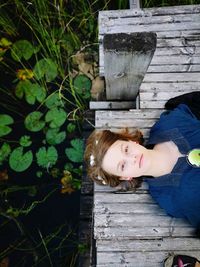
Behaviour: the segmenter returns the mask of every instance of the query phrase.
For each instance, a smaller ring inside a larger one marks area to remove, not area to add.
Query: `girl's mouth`
[[[143,155],[143,154],[142,154],[139,161],[139,167],[140,169],[142,165]]]

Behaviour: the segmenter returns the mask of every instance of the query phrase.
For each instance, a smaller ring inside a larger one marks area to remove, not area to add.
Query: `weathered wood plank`
[[[130,9],[136,8],[140,8],[140,0],[129,0],[129,3]]]
[[[161,31],[157,33],[157,38],[161,40],[160,41],[163,39],[174,38],[184,38],[185,40],[193,42],[195,40],[199,41],[199,33],[200,35],[199,29],[195,30],[189,30],[183,31],[185,30],[177,31]]]
[[[198,65],[184,64],[186,65],[157,65],[149,66],[147,73],[160,73],[158,72],[167,73],[175,73],[182,72],[186,73],[187,72],[200,72],[200,64]]]
[[[168,56],[170,55],[164,56],[164,55],[162,56],[157,56],[153,57],[152,62],[151,60],[151,65],[162,65],[179,64],[200,64],[200,58],[198,56],[188,55]],[[195,73],[194,74],[195,76]],[[146,78],[146,75],[145,76]]]
[[[200,33],[199,29],[195,29],[197,30],[190,30],[172,31],[161,31],[157,32],[157,39],[158,41],[157,48],[160,41],[161,43],[163,39],[170,39],[168,40],[175,38],[179,40],[180,39],[186,39],[187,41],[194,42],[194,40],[197,40],[198,42]],[[104,34],[99,33],[99,41],[101,45],[103,38]]]
[[[81,194],[85,195],[86,194],[92,195],[93,193],[93,181],[85,182],[82,181],[81,192]]]
[[[159,231],[159,229],[164,227],[173,228],[174,231],[176,228],[185,227],[189,227],[187,222],[182,219],[178,218],[173,218],[169,216],[168,216],[161,211],[158,212],[159,208],[158,206],[150,204],[146,205],[146,206],[149,206],[149,211],[148,211],[148,207],[147,207],[146,208],[144,204],[144,211],[142,214],[142,210],[142,205],[138,205],[141,209],[141,210],[138,209],[135,211],[139,213],[134,213],[134,204],[131,210],[129,204],[123,204],[124,208],[128,207],[129,205],[129,210],[123,213],[123,212],[115,214],[109,213],[105,214],[107,213],[102,214],[95,211],[95,225],[96,229],[101,227],[110,228],[110,229],[116,227],[120,228],[123,226],[128,232],[131,227],[137,228],[149,228],[151,231],[153,227],[154,228],[158,230],[156,231]],[[157,213],[153,211],[151,214],[151,207],[153,210],[153,208],[157,209]],[[148,213],[144,213],[144,212],[150,212]],[[104,211],[106,210],[104,207]],[[137,230],[140,231],[139,229]]]
[[[119,110],[128,109],[132,109],[136,107],[136,101],[134,100],[130,101],[90,101],[90,109],[99,109],[97,110],[105,109],[110,110],[115,109]]]
[[[149,65],[153,56],[156,46],[156,34],[152,32],[146,33],[130,33],[106,34],[103,39],[104,55],[104,63],[106,87],[106,100],[128,100],[135,99],[138,93],[140,85],[146,72]]]
[[[140,92],[140,96],[143,101],[147,100],[152,101],[157,100],[161,101],[165,100],[165,101],[169,100],[169,99],[183,94],[183,92],[175,92],[171,91],[167,92],[163,92],[161,91],[156,93],[154,92],[149,92],[145,91],[147,92]],[[191,90],[190,90],[186,91],[184,92],[187,93],[191,92]]]
[[[155,119],[150,119],[144,120],[146,119],[140,119],[134,120],[134,118],[133,118],[129,120],[128,119],[123,121],[119,120],[117,119],[119,118],[115,118],[115,121],[111,122],[107,119],[103,120],[100,121],[101,125],[100,127],[102,128],[113,127],[117,128],[117,127],[121,128],[126,127],[132,127],[130,126],[141,129],[143,125],[145,122],[145,127],[151,128],[155,122]]]
[[[124,218],[122,217],[127,216],[124,214],[126,214],[130,215],[131,219],[133,219],[133,215],[136,214],[149,214],[162,215],[166,215],[166,214],[163,210],[159,208],[157,204],[134,203],[119,203],[115,202],[117,203],[99,203],[99,204],[95,206],[95,216],[99,217],[100,213],[101,214],[105,215],[99,219],[102,220],[103,217],[105,220],[104,216],[107,218],[108,213],[109,214],[114,214],[114,219],[112,220],[115,220],[115,214],[120,214],[123,222]],[[120,222],[116,222],[119,226],[121,222],[121,221]],[[119,198],[119,196],[115,198]]]
[[[182,23],[190,23],[190,24],[194,23],[199,22],[199,13],[195,14],[175,14],[165,15],[159,16],[161,15],[154,16],[156,15],[152,16],[152,15],[149,11],[147,12],[144,11],[140,16],[134,16],[134,12],[128,16],[118,16],[118,12],[116,10],[116,14],[115,18],[110,17],[108,16],[104,17],[104,26],[108,27],[109,29],[114,27],[116,28],[129,25],[141,26],[142,25],[147,25],[149,26],[154,24],[159,26],[161,24],[171,23],[175,24]],[[104,29],[100,29],[100,34],[104,33],[105,29],[104,27]],[[115,22],[113,25],[113,20],[115,20]]]
[[[156,52],[155,50],[154,56],[173,55],[189,55],[194,54],[199,56],[200,54],[200,47],[195,45],[196,46],[190,45],[191,46],[187,45],[188,46],[184,45],[186,46],[171,46],[170,48],[165,46],[166,47],[157,47]],[[199,37],[200,39],[200,36]]]
[[[81,195],[80,200],[80,218],[82,219],[86,219],[91,218],[92,214],[93,201],[93,196],[83,195]]]
[[[163,109],[166,102],[165,100],[163,101],[145,101],[141,100],[140,103],[140,107],[143,109],[151,109],[149,108],[156,109]]]
[[[137,32],[150,32],[169,31],[197,30],[199,29],[199,22],[185,22],[183,23],[175,23],[177,24],[171,23],[156,24],[140,25],[131,24],[127,25],[119,25],[114,28],[104,25],[104,27],[102,31],[101,30],[101,34],[110,33],[118,33]]]
[[[166,37],[162,39],[157,38],[157,47],[158,51],[160,48],[166,47],[170,50],[171,50],[177,47],[183,48],[190,53],[196,53],[197,49],[199,49],[200,43],[200,30],[198,34],[199,35],[191,36],[190,38],[183,35],[179,38],[175,37],[170,37],[168,38]],[[192,31],[187,31],[190,32]],[[159,36],[159,33],[158,34]]]
[[[137,128],[144,128],[145,124],[145,128],[149,128],[154,124],[156,119],[158,119],[160,115],[162,112],[162,110],[154,110],[148,109],[150,110],[145,110],[139,109],[141,110],[121,111],[106,111],[108,112],[98,111],[96,113],[96,127],[99,128],[116,127],[114,128],[132,127],[130,126]]]
[[[138,252],[128,252],[130,251],[122,253],[120,252],[111,253],[101,252],[98,253],[97,264],[98,267],[103,266],[102,264],[105,264],[105,266],[122,266],[142,267],[146,266],[148,267],[150,266],[159,267],[163,266],[163,260],[168,256],[168,252]],[[175,250],[174,253],[191,255],[192,256],[199,258],[200,254],[198,251],[179,250]],[[115,264],[116,265],[111,265],[111,264]]]
[[[159,75],[155,73],[148,73],[145,75],[144,82],[154,82],[156,81],[161,82],[165,81],[172,82],[179,82],[177,81],[186,82],[196,82],[200,81],[200,77],[199,73],[160,73]]]
[[[161,15],[159,16],[168,15],[187,14],[191,14],[191,15],[200,13],[200,5],[186,5],[182,6],[175,6],[163,7],[145,8],[141,10],[129,10],[131,9],[123,10],[118,10],[100,11],[99,14],[99,26],[104,25],[104,22],[108,20],[108,18],[113,19],[111,18],[116,19],[119,17],[130,17],[135,16],[133,17],[144,16],[154,16]]]
[[[91,237],[92,225],[91,220],[87,221],[82,220],[79,226],[79,239],[81,242],[90,243],[91,239]]]
[[[102,185],[99,185],[95,183],[94,186],[95,196],[97,192],[108,194],[112,193],[116,194],[120,194],[119,198],[120,197],[122,196],[120,195],[129,194],[127,195],[131,194],[129,195],[135,194],[133,195],[138,194],[146,194],[148,191],[148,184],[145,182],[143,182],[141,186],[142,187],[140,187],[135,191],[134,192],[134,193],[131,191],[120,193],[116,191],[120,188],[116,187],[111,187],[104,185],[106,186]],[[107,198],[107,195],[104,197]],[[95,200],[96,202],[96,197]]]
[[[130,194],[132,193],[126,194],[109,194],[102,192],[101,193],[97,192],[96,191],[94,201],[95,209],[97,205],[104,203],[132,203],[130,204],[139,203],[148,203],[150,204],[155,203],[155,202],[150,195],[151,194],[145,193],[138,193]]]
[[[94,238],[97,239],[112,239],[116,240],[121,239],[153,239],[158,239],[166,237],[194,237],[194,229],[191,227],[178,227],[174,228],[166,227],[155,227],[149,228],[151,227],[140,227],[142,228],[136,227],[95,227],[94,230]]]
[[[155,240],[119,240],[116,242],[114,242],[110,240],[97,240],[97,244],[98,252],[105,251],[103,252],[126,251],[124,252],[131,251],[161,251],[165,251],[172,250],[170,251],[181,250],[185,250],[192,251],[196,250],[199,251],[200,245],[200,239],[188,238],[163,238],[165,239]]]
[[[153,92],[156,94],[159,92],[177,92],[177,94],[178,96],[178,93],[182,93],[192,91],[196,91],[200,89],[199,84],[199,82],[167,82],[169,83],[163,82],[158,82],[160,83],[154,82],[149,82],[147,83],[142,83],[141,87],[140,88],[140,93],[147,92]]]

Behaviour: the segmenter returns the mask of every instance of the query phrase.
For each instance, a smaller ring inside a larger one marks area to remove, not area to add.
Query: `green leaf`
[[[12,117],[8,115],[4,114],[0,114],[0,137],[4,136],[8,134],[13,130],[8,126],[7,125],[13,124],[14,121]]]
[[[51,146],[50,148],[49,146],[47,150],[45,147],[41,147],[37,153],[36,152],[37,164],[40,166],[44,168],[48,168],[55,164],[58,158],[58,156],[57,151],[55,147]]]
[[[74,168],[72,163],[68,162],[67,162],[64,167],[64,169],[71,172],[73,169]]]
[[[28,195],[32,197],[33,197],[37,194],[37,190],[36,186],[31,186],[29,190],[28,191]]]
[[[21,99],[25,94],[26,101],[30,104],[35,104],[36,100],[41,103],[42,102],[43,102],[46,96],[46,91],[43,86],[42,88],[40,85],[31,83],[31,81],[27,80],[23,81],[20,81],[17,86],[15,92],[16,96]]]
[[[52,82],[50,81],[54,80],[58,73],[57,70],[57,64],[56,64],[49,58],[46,58],[39,60],[36,64],[33,71],[36,79],[39,80],[45,76],[47,82]]]
[[[11,151],[10,145],[6,143],[3,143],[3,144],[0,149],[0,164],[4,163],[2,162],[6,160]]]
[[[60,144],[61,143],[65,140],[66,136],[66,132],[62,131],[63,132],[59,132],[59,128],[54,128],[56,129],[48,129],[48,131],[46,133],[46,139],[49,144],[52,145]]]
[[[37,177],[40,178],[42,177],[43,173],[42,171],[37,171],[36,174]]]
[[[12,47],[11,51],[11,55],[13,59],[19,62],[23,57],[26,60],[30,59],[34,52],[34,48],[30,42],[26,40],[20,40],[16,42],[15,42]]]
[[[91,94],[90,95],[90,91],[92,84],[91,80],[85,75],[81,74],[82,75],[77,75],[74,79],[74,83],[73,81],[75,91],[84,98],[86,99],[90,98]]]
[[[72,148],[66,148],[65,152],[68,158],[73,162],[82,162],[83,160],[83,146],[84,148],[83,140],[82,140],[78,138],[74,139],[70,142],[72,146]]]
[[[80,168],[75,168],[73,169],[73,173],[75,173],[79,175],[80,177],[83,173],[83,169],[82,165],[80,166],[78,167]]]
[[[49,95],[45,102],[45,105],[50,109],[56,107],[60,107],[58,106],[63,107],[64,107],[64,103],[63,102],[59,96],[59,94],[57,93],[53,93],[55,94],[51,94],[50,97]]]
[[[67,132],[70,133],[74,132],[76,128],[76,125],[72,123],[69,123],[67,126]]]
[[[50,127],[53,128],[57,128],[61,126],[65,121],[67,117],[67,115],[65,111],[61,108],[60,109],[56,108],[52,108],[54,109],[50,109],[47,113],[45,117],[45,121],[50,123]]]
[[[4,48],[10,47],[12,44],[12,42],[6,38],[2,37],[0,40],[0,46]]]
[[[16,171],[17,172],[22,172],[28,168],[31,164],[33,160],[33,156],[32,151],[29,151],[23,154],[23,147],[17,147],[19,148],[15,148],[10,155],[9,160],[9,164],[12,170]]]
[[[44,128],[45,124],[45,122],[40,120],[43,115],[44,114],[38,111],[35,111],[27,115],[27,117],[26,117],[24,122],[25,124],[26,129],[31,130],[29,131],[35,132],[39,131]]]
[[[30,136],[25,135],[21,137],[19,143],[20,141],[20,145],[24,147],[27,147],[31,145],[32,143]]]
[[[81,189],[81,183],[82,185],[81,180],[75,179],[72,180],[72,185],[74,189],[79,190]]]

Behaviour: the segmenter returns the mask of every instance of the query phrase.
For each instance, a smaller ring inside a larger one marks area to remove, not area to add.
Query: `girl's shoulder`
[[[197,125],[200,126],[200,122],[192,112],[189,107],[185,104],[179,104],[177,107],[172,110],[168,110],[163,112],[158,120],[153,127],[153,128],[157,129],[159,128],[163,130],[168,130],[174,128],[179,128],[192,127]]]

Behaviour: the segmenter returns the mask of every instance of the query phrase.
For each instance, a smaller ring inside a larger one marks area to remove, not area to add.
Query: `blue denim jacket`
[[[159,205],[171,216],[176,217],[186,218],[193,226],[198,227],[200,226],[200,168],[192,167],[187,161],[186,157],[180,157],[178,160],[170,174],[165,175],[155,178],[150,179],[150,178],[145,179],[149,186],[150,193]],[[194,148],[200,148],[200,122],[191,111],[188,106],[184,104],[180,104],[173,110],[162,113],[160,118],[151,129],[148,144],[156,144],[167,141],[173,141],[178,147],[180,152],[185,155]]]

